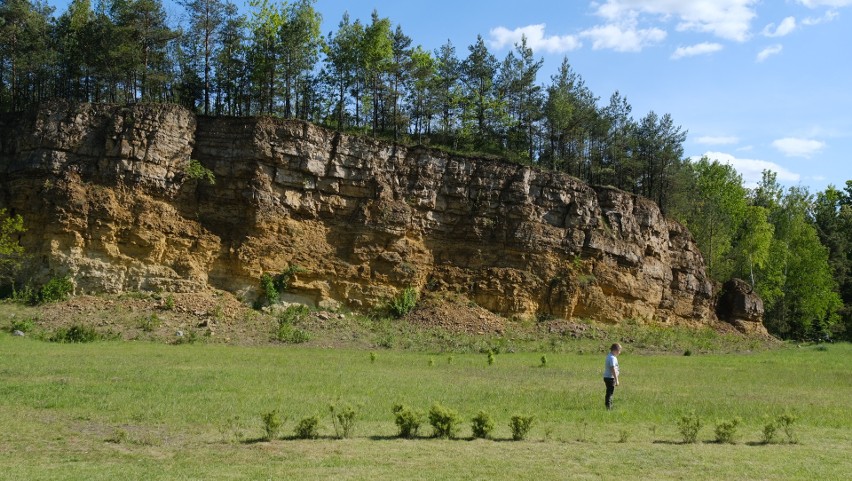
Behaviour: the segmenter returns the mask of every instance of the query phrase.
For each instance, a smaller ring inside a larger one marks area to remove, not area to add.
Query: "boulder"
[[[750,284],[740,279],[731,279],[722,286],[716,307],[716,313],[719,319],[730,323],[743,332],[766,332],[762,323],[764,308],[762,300]]]

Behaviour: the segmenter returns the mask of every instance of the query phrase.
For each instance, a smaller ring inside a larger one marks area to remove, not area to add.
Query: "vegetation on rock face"
[[[214,173],[209,169],[205,167],[196,159],[191,159],[187,169],[187,176],[191,179],[207,182],[208,185],[214,185],[216,182]]]
[[[0,209],[0,287],[13,280],[21,266],[24,254],[23,248],[19,243],[18,238],[25,230],[23,219],[20,215],[9,215],[6,209]]]

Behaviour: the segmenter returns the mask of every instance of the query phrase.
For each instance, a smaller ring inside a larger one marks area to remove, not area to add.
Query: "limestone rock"
[[[23,216],[28,229],[20,241],[34,256],[30,271],[45,278],[58,273],[71,275],[78,293],[162,288],[171,291],[197,291],[212,287],[233,292],[248,300],[258,296],[261,273],[277,274],[297,265],[284,300],[328,307],[340,304],[356,309],[380,305],[407,287],[459,293],[487,310],[504,315],[586,318],[614,322],[629,318],[684,324],[715,322],[713,291],[696,244],[684,227],[664,217],[652,201],[609,187],[591,187],[567,175],[504,162],[451,155],[421,147],[408,147],[333,132],[304,122],[265,118],[198,118],[180,107],[167,105],[109,106],[58,102],[28,115],[0,115],[0,206]],[[208,185],[186,175],[191,158],[215,172],[216,185]]]
[[[720,320],[731,323],[741,331],[750,333],[755,332],[766,332],[762,323],[764,311],[763,302],[748,283],[740,279],[731,279],[722,286],[716,308],[716,312]]]

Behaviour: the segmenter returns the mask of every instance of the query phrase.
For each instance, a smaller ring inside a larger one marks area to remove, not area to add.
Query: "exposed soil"
[[[57,332],[75,325],[92,327],[105,337],[130,341],[139,340],[169,343],[202,342],[252,346],[302,342],[309,346],[328,348],[361,348],[370,349],[404,345],[406,324],[414,328],[460,335],[487,338],[517,336],[564,341],[583,340],[607,344],[617,334],[621,343],[641,345],[650,352],[679,350],[681,345],[659,344],[645,336],[635,339],[613,330],[616,326],[560,319],[514,320],[503,318],[479,306],[460,295],[444,293],[424,293],[414,309],[402,319],[385,320],[351,312],[312,311],[292,322],[292,328],[306,333],[305,338],[297,341],[278,337],[281,314],[288,306],[284,305],[258,310],[242,302],[230,293],[219,291],[192,293],[162,293],[138,292],[115,295],[81,295],[65,301],[32,307],[0,302],[0,329],[8,329],[14,322],[29,319],[35,321],[31,335],[49,338]],[[723,350],[737,350],[750,345],[748,338],[770,347],[779,341],[768,336],[738,333],[734,326],[720,322],[712,327],[721,334],[733,334],[744,342],[734,341],[732,347],[718,346]]]

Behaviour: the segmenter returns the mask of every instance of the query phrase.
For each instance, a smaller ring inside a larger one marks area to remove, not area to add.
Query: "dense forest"
[[[747,189],[733,167],[704,159],[692,163],[683,157],[686,133],[669,115],[650,112],[636,121],[626,98],[617,91],[602,103],[565,58],[547,84],[538,83],[542,63],[523,40],[499,60],[479,35],[473,44],[459,50],[449,41],[432,52],[414,43],[399,25],[375,12],[367,22],[343,14],[336,30],[323,35],[314,0],[279,2],[251,0],[244,10],[225,0],[182,0],[181,20],[171,24],[159,0],[73,0],[60,15],[42,1],[0,0],[0,112],[25,110],[53,97],[84,102],[175,102],[203,115],[269,115],[306,120],[335,129],[472,155],[496,155],[513,161],[566,172],[592,184],[610,185],[654,199],[666,213],[686,224],[699,242],[713,280],[722,281],[734,276],[748,280],[763,297],[767,310],[765,323],[772,333],[791,338],[852,335],[852,180],[841,190],[831,186],[815,196],[802,187],[782,188],[770,171],[756,188]]]

